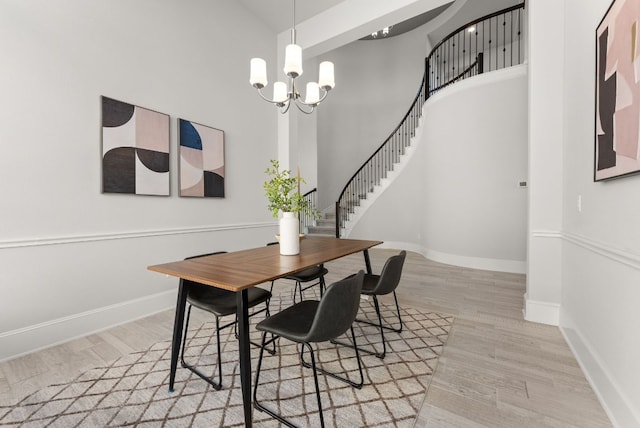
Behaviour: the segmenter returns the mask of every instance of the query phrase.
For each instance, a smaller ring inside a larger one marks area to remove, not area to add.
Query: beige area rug
[[[222,331],[223,351],[223,390],[216,391],[188,370],[178,367],[174,393],[168,391],[170,340],[157,343],[145,351],[123,357],[109,365],[90,370],[68,383],[52,385],[26,397],[15,406],[0,406],[0,426],[39,427],[228,427],[244,426],[238,362],[238,346],[231,327]],[[326,426],[340,427],[412,427],[454,318],[411,308],[401,308],[404,328],[401,334],[385,331],[387,355],[383,361],[371,355],[362,354],[365,385],[359,390],[321,374],[319,378]],[[265,353],[258,395],[263,404],[279,412],[299,426],[319,426],[318,413],[312,371],[301,366],[298,346],[284,339],[279,339],[276,356]],[[206,373],[216,373],[216,355],[214,323],[208,322],[190,330],[186,361],[194,363]],[[355,353],[350,348],[329,344],[319,344],[317,353],[320,366],[328,370],[346,373],[353,380],[358,380]],[[379,330],[362,323],[355,323],[356,339],[361,347],[381,346]],[[255,427],[277,427],[279,423],[266,414],[254,409],[253,418]],[[271,300],[272,312],[291,305],[290,293],[284,293]],[[375,312],[371,301],[362,301],[359,317],[373,319]],[[382,309],[390,321],[394,321],[395,307],[382,305]],[[253,382],[260,349],[252,347]],[[251,328],[252,340],[259,341],[260,333]]]

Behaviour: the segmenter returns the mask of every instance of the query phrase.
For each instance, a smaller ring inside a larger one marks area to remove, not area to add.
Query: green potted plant
[[[271,160],[271,167],[267,168],[265,172],[269,178],[263,185],[268,202],[268,208],[271,212],[274,218],[278,218],[280,213],[282,213],[280,220],[280,252],[284,255],[291,255],[299,253],[299,222],[298,215],[301,213],[318,218],[319,214],[300,193],[300,184],[305,182],[298,172],[297,177],[292,177],[290,170],[280,170],[279,160]]]
[[[306,182],[300,176],[292,177],[289,170],[279,170],[279,161],[275,160],[271,160],[271,166],[264,171],[270,177],[263,185],[268,202],[268,208],[271,212],[274,218],[278,218],[280,212],[287,212],[313,214],[309,204],[300,193],[300,184]]]

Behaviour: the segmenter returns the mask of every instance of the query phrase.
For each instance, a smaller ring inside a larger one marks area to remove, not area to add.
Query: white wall
[[[424,181],[422,185],[424,201],[424,212],[422,244],[435,259],[452,262],[458,257],[472,259],[465,263],[460,259],[460,264],[467,265],[477,258],[476,266],[490,269],[523,272],[526,252],[527,189],[518,187],[518,182],[527,180],[526,91],[526,64],[471,78],[437,94],[425,104],[425,130],[423,141],[426,150],[423,161]],[[485,103],[491,99],[491,108]]]
[[[276,227],[266,211],[261,186],[268,159],[277,157],[275,113],[273,107],[259,100],[248,82],[248,59],[256,55],[266,58],[275,75],[276,51],[274,34],[233,1],[192,1],[187,4],[165,0],[86,2],[79,0],[3,0],[0,15],[0,94],[0,285],[0,360],[174,305],[176,280],[146,271],[145,266],[211,250],[244,248],[270,241]],[[592,182],[595,54],[595,29],[611,0],[537,0],[528,4],[530,16],[529,111],[529,267],[527,316],[543,320],[559,316],[560,326],[613,421],[620,427],[640,426],[640,342],[638,338],[640,287],[640,202],[636,196],[640,175],[602,183]],[[145,197],[100,194],[100,95],[108,96],[172,115],[172,197]],[[346,112],[361,113],[355,102],[378,106],[382,95],[377,84],[389,74],[408,76],[390,91],[400,96],[388,103],[408,104],[422,73],[421,66],[407,66],[400,57],[426,46],[409,34],[405,40],[387,39],[386,56],[373,52],[358,58],[350,45],[326,56],[336,60],[338,88],[345,91],[341,102],[338,90],[330,95]],[[227,175],[225,199],[196,200],[177,197],[176,116],[225,130]],[[354,119],[358,123],[343,140],[320,138],[319,170],[354,170],[368,154],[369,147],[353,148],[360,136],[379,126],[374,145],[381,143],[398,119],[394,110],[382,110],[375,120]],[[327,201],[333,203],[344,177],[328,184]],[[322,144],[332,145],[346,155],[332,158],[322,152]],[[397,206],[403,202],[401,193],[387,192],[387,204]],[[422,229],[419,237],[406,230],[399,235],[402,240],[425,240]],[[414,167],[401,180],[417,179],[422,176]],[[416,212],[405,211],[407,222],[419,221]],[[395,63],[378,59],[401,52]],[[576,211],[576,196],[582,195],[582,212]],[[367,73],[381,70],[375,79]]]
[[[470,267],[523,273],[526,257],[527,189],[519,188],[516,183],[527,179],[526,91],[526,64],[471,78],[443,90],[426,102],[420,131],[412,144],[416,149],[401,173],[367,211],[354,227],[349,237],[365,237],[382,240],[390,245],[413,249],[434,260]],[[486,107],[486,99],[492,99],[491,109]]]
[[[528,4],[529,39],[529,87],[528,91],[529,113],[529,217],[527,291],[525,298],[525,316],[526,320],[558,325],[561,288],[562,215],[563,137],[563,71],[564,11],[554,0],[542,0]]]
[[[565,0],[564,37],[563,66],[564,114],[563,211],[563,225],[562,278],[560,326],[615,425],[622,427],[640,427],[640,340],[638,334],[640,323],[640,221],[640,175],[604,182],[593,183],[594,148],[595,86],[595,30],[610,4],[610,0],[595,0],[591,2],[576,0]],[[547,16],[558,7],[555,1],[549,1],[540,12]],[[551,66],[549,57],[540,58],[541,66]],[[582,211],[577,210],[577,197],[582,196]]]
[[[0,207],[0,355],[1,359],[172,306],[178,281],[146,271],[146,266],[207,251],[235,249],[262,244],[272,239],[276,226],[265,207],[262,184],[268,160],[277,156],[275,110],[256,95],[248,82],[249,58],[260,55],[275,65],[275,35],[236,2],[199,0],[186,3],[164,0],[89,2],[78,0],[4,0],[0,10],[0,51],[3,57],[0,78]],[[101,194],[101,130],[100,99],[101,94],[171,115],[171,197]],[[226,131],[226,197],[222,199],[178,198],[176,120],[178,116]]]

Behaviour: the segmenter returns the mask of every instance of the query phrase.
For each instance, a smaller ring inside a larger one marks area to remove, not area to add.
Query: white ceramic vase
[[[279,242],[280,252],[281,255],[297,255],[300,251],[299,228],[299,221],[295,213],[291,212],[283,212],[282,216],[279,222],[280,234]]]

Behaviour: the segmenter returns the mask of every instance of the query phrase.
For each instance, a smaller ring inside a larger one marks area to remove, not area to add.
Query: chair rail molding
[[[614,261],[635,269],[640,271],[640,254],[616,247],[601,241],[586,237],[586,236],[569,232],[563,232],[562,234],[564,241],[583,248]]]
[[[563,231],[535,230],[530,233],[530,237],[537,238],[560,239],[564,242],[572,244],[588,250],[592,252],[605,257],[613,261],[620,263],[640,271],[640,254],[621,248],[615,246],[605,242],[591,238],[581,234]]]
[[[33,238],[18,240],[10,240],[0,241],[0,249],[43,246],[52,245],[72,244],[88,242],[94,242],[125,239],[131,239],[175,235],[216,232],[223,231],[246,229],[259,229],[264,228],[277,227],[278,222],[269,222],[226,224],[186,228],[172,228],[142,231],[126,232],[116,232],[101,234],[83,234],[55,237]]]

